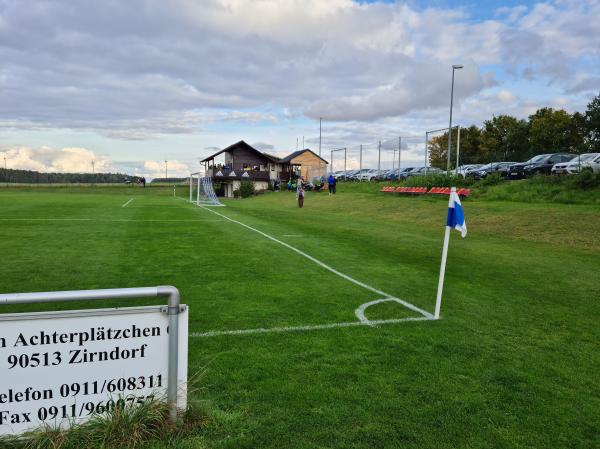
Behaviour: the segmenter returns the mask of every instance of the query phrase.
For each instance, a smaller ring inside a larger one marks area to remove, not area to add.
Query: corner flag
[[[467,228],[462,207],[459,196],[456,192],[456,188],[452,188],[449,198],[448,212],[447,219],[447,226],[455,229],[461,232],[461,236],[464,238],[467,233]]]
[[[464,238],[467,233],[467,229],[463,211],[459,196],[456,191],[456,187],[452,187],[449,199],[447,219],[440,271],[434,318],[439,320],[446,264],[450,232],[452,228],[461,232],[461,236]]]

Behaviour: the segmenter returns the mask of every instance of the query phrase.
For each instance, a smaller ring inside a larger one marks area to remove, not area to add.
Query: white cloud
[[[510,91],[503,89],[498,92],[498,96],[499,100],[505,103],[509,103],[513,101],[515,97],[514,96]]]
[[[55,149],[45,146],[38,148],[30,148],[26,146],[14,146],[2,145],[0,149],[6,156],[7,162],[7,168],[23,169],[44,172],[60,172],[83,173],[91,173],[94,168],[96,172],[103,172],[112,170],[110,158],[97,154],[93,151],[85,148],[69,148]]]
[[[169,178],[176,177],[184,177],[189,176],[190,171],[188,165],[175,160],[168,160],[166,165],[167,171],[165,174],[165,161],[147,160],[143,164],[143,170],[144,168],[143,176],[150,178],[164,178],[166,173]]]
[[[205,133],[212,125],[235,123],[241,128],[259,123],[323,117],[334,120],[387,123],[387,117],[409,121],[436,115],[447,108],[450,64],[460,62],[466,66],[456,80],[456,100],[482,109],[468,111],[471,116],[487,114],[491,108],[482,102],[492,94],[500,107],[529,102],[508,85],[500,88],[516,97],[514,101],[493,89],[499,82],[483,65],[491,65],[522,74],[540,86],[550,84],[555,91],[549,98],[564,96],[574,105],[573,95],[592,90],[599,76],[600,34],[595,18],[600,16],[600,0],[554,0],[527,7],[499,8],[492,20],[473,20],[464,9],[455,10],[436,8],[419,9],[411,3],[359,3],[349,0],[195,0],[100,2],[89,0],[70,3],[67,9],[63,2],[5,0],[0,8],[0,93],[0,129],[33,130],[67,129],[96,132],[112,138],[134,140],[154,139],[158,136]]]

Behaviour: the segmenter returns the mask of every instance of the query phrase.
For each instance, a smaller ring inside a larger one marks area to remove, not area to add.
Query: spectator
[[[336,192],[336,187],[337,179],[333,176],[332,172],[329,176],[328,181],[329,191],[329,195],[337,193]]]

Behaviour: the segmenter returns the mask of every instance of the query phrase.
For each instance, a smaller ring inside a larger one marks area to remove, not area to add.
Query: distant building
[[[242,181],[246,179],[254,182],[256,190],[267,190],[270,184],[278,180],[282,183],[287,182],[293,174],[299,175],[306,179],[313,179],[326,175],[328,162],[308,149],[297,151],[284,158],[279,158],[259,151],[242,140],[199,161],[204,164],[206,175],[212,177],[215,184],[215,190],[219,196],[233,197],[233,191],[239,189]],[[224,162],[216,163],[214,158],[223,155]]]
[[[292,173],[300,174],[303,179],[310,180],[323,177],[326,175],[327,171],[328,162],[309,149],[305,149],[297,151],[280,160],[281,162],[290,169]]]

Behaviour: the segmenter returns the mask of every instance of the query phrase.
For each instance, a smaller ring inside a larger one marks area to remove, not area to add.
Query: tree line
[[[118,173],[48,173],[28,170],[10,169],[0,168],[0,183],[48,184],[52,184],[59,183],[63,184],[78,183],[95,183],[99,184],[106,183],[123,183],[127,181],[136,182],[138,178],[136,177]]]
[[[460,130],[460,164],[481,163],[500,161],[520,162],[528,159],[537,154],[563,152],[578,154],[589,152],[600,152],[600,93],[588,105],[585,113],[576,112],[571,114],[562,109],[544,108],[539,109],[526,120],[506,115],[495,116],[480,127],[474,125]],[[448,131],[433,138],[428,142],[429,160],[431,166],[446,169],[447,163]],[[457,130],[452,130],[452,149],[456,150]],[[452,155],[451,167],[455,167],[456,157],[454,151]]]

